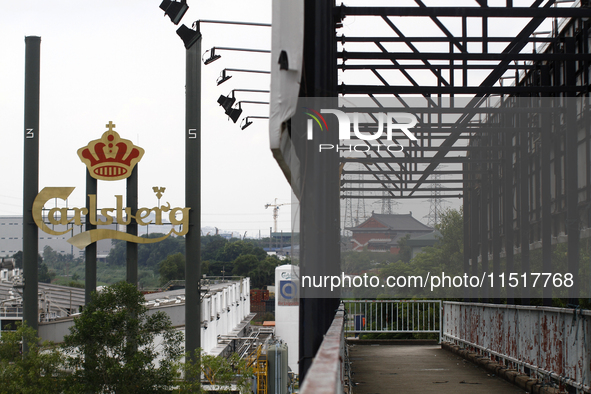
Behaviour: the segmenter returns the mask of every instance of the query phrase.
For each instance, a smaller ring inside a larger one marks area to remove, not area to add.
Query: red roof
[[[382,230],[387,229],[393,231],[403,232],[420,231],[432,231],[434,229],[422,223],[413,217],[412,214],[372,214],[372,216],[358,226],[346,228],[347,230],[363,232],[363,231]]]

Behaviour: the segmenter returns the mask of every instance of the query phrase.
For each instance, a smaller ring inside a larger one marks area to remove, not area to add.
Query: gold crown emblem
[[[143,149],[134,145],[130,140],[122,139],[117,132],[112,129],[117,126],[110,121],[106,126],[108,129],[99,139],[91,141],[87,146],[79,149],[77,153],[81,160],[87,167],[91,176],[96,179],[109,181],[125,179],[130,176],[134,167],[141,159],[144,153]]]

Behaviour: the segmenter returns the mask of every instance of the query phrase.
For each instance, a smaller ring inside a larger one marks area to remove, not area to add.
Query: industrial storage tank
[[[280,341],[269,344],[267,351],[268,375],[268,394],[287,394],[289,382],[288,375],[288,345]]]

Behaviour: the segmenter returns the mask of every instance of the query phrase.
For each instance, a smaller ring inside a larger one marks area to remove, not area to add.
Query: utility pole
[[[37,331],[38,325],[38,228],[33,219],[32,206],[38,192],[39,154],[39,113],[40,91],[40,47],[41,37],[28,36],[24,38],[26,43],[25,62],[25,91],[24,114],[24,127],[23,210],[23,274],[24,280],[23,303],[23,319],[26,324]]]
[[[189,354],[189,358],[193,363],[200,363],[199,356],[196,352],[201,346],[200,336],[201,332],[201,301],[200,297],[201,289],[201,266],[200,255],[201,235],[200,231],[201,225],[200,217],[201,213],[201,128],[201,35],[198,30],[194,39],[185,42],[186,52],[186,97],[185,120],[185,197],[186,205],[189,209],[189,229],[186,235],[185,300],[185,351]],[[198,380],[199,376],[189,377]]]

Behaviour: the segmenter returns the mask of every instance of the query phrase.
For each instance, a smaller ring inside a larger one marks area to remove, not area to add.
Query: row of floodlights
[[[181,20],[187,11],[189,7],[187,4],[186,0],[180,0],[180,2],[169,0],[163,0],[159,7],[165,12],[165,16],[169,16],[173,24],[178,25]],[[176,32],[182,40],[186,48],[188,48],[200,37],[200,33],[187,27],[183,23]]]
[[[189,7],[186,0],[180,0],[180,2],[172,0],[163,0],[160,7],[176,26],[179,24]],[[239,101],[235,109],[233,106],[236,100],[234,96],[234,89],[231,97],[221,95],[218,102],[224,109],[227,116],[236,124],[242,112],[241,103],[260,104],[269,104],[268,102],[254,101]],[[183,41],[186,49],[190,48],[193,44],[200,36],[199,29],[195,30],[189,28],[183,24],[177,31],[177,33]],[[213,47],[208,51],[210,54],[208,58],[202,60],[206,66],[222,57],[214,51],[217,49],[269,53],[269,50]],[[258,73],[271,73],[267,71],[253,70],[229,69],[224,69],[220,77],[216,82],[219,85],[232,77],[226,74],[226,71],[253,72]],[[244,118],[240,126],[242,131],[253,123],[250,119],[268,119],[268,117],[254,116]],[[267,91],[257,91],[249,90],[253,92],[261,92],[270,93]]]
[[[237,108],[232,108],[236,100],[234,93],[237,91],[249,92],[258,93],[269,93],[269,90],[238,89],[234,89],[229,96],[220,95],[217,102],[225,110],[225,114],[235,123],[236,123],[242,112],[241,103],[257,104],[261,104],[268,105],[270,102],[256,101],[251,101],[243,100],[237,103]],[[249,117],[245,117],[241,125],[241,129],[245,130],[244,129],[253,123],[248,119],[262,118],[266,118],[268,117],[251,116]]]

